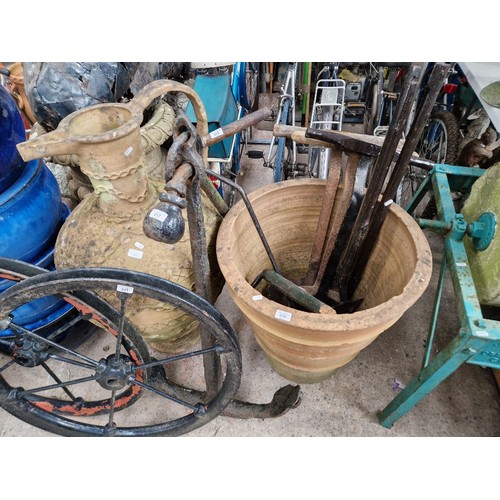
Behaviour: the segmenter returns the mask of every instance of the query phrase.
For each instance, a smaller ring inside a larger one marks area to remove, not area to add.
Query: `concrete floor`
[[[353,360],[339,369],[328,379],[320,383],[301,386],[301,404],[279,418],[243,420],[221,416],[188,435],[194,437],[356,437],[428,437],[447,436],[500,437],[500,415],[499,392],[491,370],[469,365],[460,368],[389,429],[382,427],[377,420],[377,412],[383,409],[398,393],[397,385],[406,385],[418,373],[434,299],[434,293],[442,252],[442,239],[430,232],[425,232],[433,251],[434,263],[433,279],[428,289],[415,305],[392,327],[382,334]],[[277,389],[290,383],[272,369],[254,338],[251,329],[224,288],[216,305],[234,327],[240,340],[243,356],[243,376],[238,395],[239,399],[257,403],[269,402]],[[450,281],[447,279],[437,332],[436,351],[456,335],[459,327],[454,296]],[[239,182],[249,192],[272,181],[272,170],[262,166],[262,160],[250,159],[244,154]],[[28,425],[0,410],[0,436],[50,436],[51,434]],[[268,138],[270,133],[257,129],[253,138]],[[266,149],[258,145],[250,145],[248,149]]]

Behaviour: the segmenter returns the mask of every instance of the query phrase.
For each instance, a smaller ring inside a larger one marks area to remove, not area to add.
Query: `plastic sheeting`
[[[182,80],[185,71],[186,63],[148,63],[126,62],[24,62],[24,78],[26,94],[32,110],[39,124],[47,131],[54,130],[63,118],[75,111],[93,105],[110,102],[119,102],[125,98],[131,98],[144,86],[154,80],[164,78]]]

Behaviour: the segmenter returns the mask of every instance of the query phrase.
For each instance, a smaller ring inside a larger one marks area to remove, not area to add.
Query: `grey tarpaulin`
[[[184,63],[147,63],[125,62],[23,62],[25,89],[32,111],[38,122],[46,131],[54,130],[63,118],[75,111],[92,105],[109,102],[118,102],[125,97],[130,98],[144,86],[154,80],[162,78],[181,79],[184,69]]]

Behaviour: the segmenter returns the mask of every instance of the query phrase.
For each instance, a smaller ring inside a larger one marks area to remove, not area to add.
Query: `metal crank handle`
[[[276,273],[280,274],[279,268],[277,263],[273,255],[269,245],[258,220],[248,197],[246,193],[241,186],[236,183],[231,181],[219,174],[211,170],[207,169],[207,174],[211,175],[234,188],[240,195],[246,207],[253,222],[273,268]]]

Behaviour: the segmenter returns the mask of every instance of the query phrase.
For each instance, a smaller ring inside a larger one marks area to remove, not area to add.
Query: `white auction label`
[[[167,213],[157,209],[153,209],[150,213],[149,215],[150,217],[160,221],[161,222],[162,222],[166,219],[167,215]]]
[[[131,146],[129,147],[128,147],[126,151],[124,153],[125,156],[127,157],[132,153],[134,148]]]
[[[275,317],[277,319],[278,319],[286,321],[290,321],[292,317],[292,314],[288,312],[280,310],[276,310]]]
[[[124,292],[122,293],[132,294],[134,289],[133,287],[129,286],[121,285],[117,285],[117,288],[116,288],[118,292]]]
[[[128,250],[128,256],[134,258],[138,259],[142,259],[143,255],[143,252],[139,250],[131,248],[131,249]]]
[[[487,331],[479,330],[475,332],[476,335],[481,337],[485,337],[489,336],[489,333]]]
[[[384,204],[384,206],[389,206],[394,202],[392,201],[394,200],[391,199],[387,200]]]
[[[259,301],[263,299],[263,296],[261,295],[254,295],[252,298],[253,301]]]
[[[213,139],[223,135],[224,134],[222,129],[220,128],[217,129],[213,131],[209,134],[212,139],[213,137]]]
[[[465,267],[468,265],[464,262],[458,262],[455,264],[459,267]]]
[[[135,242],[135,244],[134,244],[137,248],[142,250],[143,248],[144,250],[144,246],[143,244],[139,242]]]

